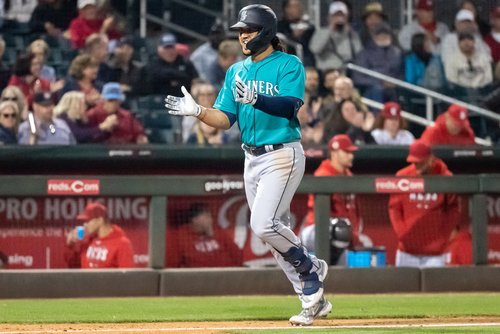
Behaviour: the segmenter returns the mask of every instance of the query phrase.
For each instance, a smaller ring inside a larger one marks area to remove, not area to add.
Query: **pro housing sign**
[[[50,179],[47,183],[47,194],[50,195],[100,195],[100,181],[93,179]]]
[[[424,178],[406,178],[391,177],[387,178],[375,178],[375,187],[376,193],[409,193],[407,192],[415,193],[424,192]]]

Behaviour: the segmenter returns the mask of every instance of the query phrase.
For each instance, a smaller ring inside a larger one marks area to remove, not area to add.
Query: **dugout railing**
[[[50,196],[48,184],[58,180],[73,181],[95,179],[99,185],[97,195],[101,197],[116,196],[147,196],[151,198],[149,205],[149,268],[160,269],[165,267],[165,251],[166,243],[165,236],[168,220],[166,209],[170,196],[207,196],[243,192],[243,181],[240,176],[228,175],[171,175],[167,176],[147,175],[136,176],[128,175],[122,176],[25,175],[21,176],[0,176],[0,196]],[[416,178],[397,178],[390,176],[361,175],[353,177],[323,177],[305,176],[297,192],[304,194],[315,193],[315,222],[325,222],[316,224],[316,254],[322,258],[330,258],[328,221],[330,205],[329,197],[332,193],[385,194],[393,192],[417,192],[407,185]],[[470,215],[473,243],[473,264],[478,265],[488,264],[487,207],[486,195],[500,193],[500,174],[482,174],[480,175],[464,175],[448,177],[430,176],[417,179],[421,185],[419,192],[454,193],[468,195],[470,199]],[[75,190],[68,189],[69,195],[79,196],[80,187]]]

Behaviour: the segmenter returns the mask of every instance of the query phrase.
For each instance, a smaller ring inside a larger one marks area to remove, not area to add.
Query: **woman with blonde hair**
[[[17,144],[17,131],[19,124],[19,111],[18,107],[16,103],[12,101],[4,101],[0,103],[0,145],[9,144]]]
[[[85,113],[86,107],[84,93],[76,91],[70,91],[65,93],[57,105],[54,109],[54,114],[59,118],[63,120],[67,123],[78,143],[90,143],[103,142],[107,137],[112,129],[118,122],[116,115],[110,115],[101,123],[95,127],[88,124],[87,118]]]
[[[37,39],[30,43],[30,44],[27,48],[27,52],[37,58],[41,64],[40,77],[52,83],[56,81],[56,73],[53,67],[46,64],[47,59],[49,55],[49,50],[50,50],[49,46],[45,40],[41,39]]]
[[[17,120],[19,124],[23,120],[27,119],[28,111],[28,106],[27,101],[25,96],[19,87],[10,85],[5,87],[2,92],[0,98],[1,101],[10,101],[14,102],[17,106],[18,112],[17,116],[18,118]]]

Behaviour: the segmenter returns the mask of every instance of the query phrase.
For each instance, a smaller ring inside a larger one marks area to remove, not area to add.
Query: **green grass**
[[[181,321],[229,321],[252,320],[286,320],[301,309],[298,299],[294,297],[272,296],[242,296],[240,297],[177,297],[155,298],[92,298],[70,299],[42,299],[0,300],[0,323],[95,323],[118,322],[158,322]],[[371,318],[406,318],[478,316],[500,316],[500,293],[463,293],[459,294],[397,294],[363,295],[338,295],[328,296],[335,306],[330,319]],[[474,328],[467,328],[467,333],[473,333]],[[461,333],[455,327],[452,333]],[[427,327],[424,332],[431,332]],[[440,327],[441,333],[446,333]],[[374,328],[373,333],[379,333]],[[240,333],[249,333],[247,330]],[[390,333],[401,333],[396,331]]]
[[[291,329],[281,330],[277,329],[267,330],[259,330],[258,334],[289,334],[293,333],[322,334],[329,334],[333,333],[338,334],[356,334],[360,333],[367,334],[405,334],[409,333],[424,334],[478,334],[496,334],[500,333],[500,327],[485,327],[487,326],[479,328],[462,327],[438,328],[408,328],[392,329],[388,328],[372,329],[335,329],[337,328],[329,329]],[[250,330],[225,331],[226,334],[248,334],[257,332],[254,329]]]

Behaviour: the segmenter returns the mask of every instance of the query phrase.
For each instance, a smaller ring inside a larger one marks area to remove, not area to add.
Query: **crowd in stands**
[[[0,45],[0,86],[2,102],[10,101],[16,104],[1,104],[0,142],[4,144],[143,143],[182,143],[204,145],[240,142],[238,129],[222,134],[195,121],[176,120],[163,111],[163,99],[167,94],[180,95],[180,86],[185,85],[202,105],[211,106],[224,81],[226,70],[243,56],[235,36],[226,35],[221,23],[215,23],[207,35],[208,41],[195,48],[179,42],[176,35],[168,32],[156,38],[155,42],[137,37],[126,25],[114,1],[80,0],[34,0],[30,1],[0,1],[1,32]],[[364,6],[360,22],[354,22],[351,14],[356,2],[333,1],[329,4],[327,25],[318,29],[308,20],[302,0],[284,0],[278,25],[279,37],[301,45],[307,80],[304,104],[299,113],[304,144],[326,144],[331,137],[338,134],[348,134],[356,144],[392,144],[409,145],[424,129],[408,128],[401,115],[401,108],[424,117],[426,108],[422,99],[387,82],[347,69],[346,64],[350,62],[378,72],[494,110],[500,106],[500,65],[500,6],[491,8],[489,20],[482,20],[473,1],[465,1],[456,11],[454,26],[450,27],[435,18],[433,0],[415,0],[415,19],[397,31],[393,29],[381,3],[374,1]],[[467,124],[468,115],[465,109],[466,119],[458,119],[458,125],[467,127],[467,136],[490,137],[495,143],[500,132],[496,123],[482,119]],[[362,101],[362,96],[385,104],[382,109],[368,108]],[[473,144],[474,140],[456,140],[453,135],[444,143]],[[449,107],[438,102],[438,114]],[[297,52],[291,43],[288,52]],[[439,117],[435,127],[442,126]],[[425,135],[429,141],[436,136]]]

